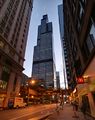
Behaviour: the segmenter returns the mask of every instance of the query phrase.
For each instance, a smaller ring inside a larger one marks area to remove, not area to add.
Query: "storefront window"
[[[92,92],[92,96],[95,104],[95,92]]]
[[[0,89],[6,89],[7,83],[8,82],[0,80]]]
[[[5,65],[4,67],[3,65],[3,70],[1,78],[0,87],[2,89],[6,89],[7,87],[8,82],[10,74],[10,69]]]
[[[82,98],[82,103],[85,104],[86,110],[87,113],[91,113],[90,108],[88,97],[87,95],[83,95]]]

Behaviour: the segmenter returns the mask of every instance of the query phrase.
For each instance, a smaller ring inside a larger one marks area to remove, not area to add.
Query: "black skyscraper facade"
[[[37,46],[34,47],[33,65],[32,72],[32,77],[33,77],[42,81],[41,84],[43,83],[44,87],[47,89],[53,87],[54,87],[54,69],[53,54],[53,43],[52,28],[52,23],[50,22],[48,22],[48,16],[46,15],[45,14],[41,20],[41,25],[38,26],[38,33],[37,42]]]

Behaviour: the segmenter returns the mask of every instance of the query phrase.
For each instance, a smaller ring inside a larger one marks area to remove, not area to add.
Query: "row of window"
[[[0,0],[0,12],[2,8],[6,0]]]
[[[83,46],[82,50],[83,48],[83,57],[84,55],[83,59],[84,57],[84,62],[88,62],[87,61],[89,57],[92,53],[95,48],[95,13],[94,15],[95,8],[95,4],[93,7],[91,16],[89,17],[88,28],[88,29],[85,39]]]
[[[10,0],[10,1],[7,8],[3,18],[1,22],[0,23],[0,33],[2,34],[5,28],[6,24],[8,21],[9,15],[10,17],[12,6],[13,8],[14,0]],[[10,29],[10,27],[6,27],[8,28],[7,33]],[[7,37],[7,35],[4,36]],[[13,16],[13,18],[14,18],[14,17]],[[12,19],[11,18],[11,20],[12,20]]]
[[[14,45],[15,49],[17,44],[20,31],[23,18],[24,8],[25,2],[23,0],[22,5],[20,9],[19,13],[16,24],[14,30],[12,37],[11,44]]]
[[[15,52],[12,48],[8,47],[8,52],[9,56],[11,56],[12,58],[16,57],[14,56],[18,54],[15,54]],[[5,50],[6,48],[5,49],[6,45],[1,39],[0,44],[0,49],[1,49]],[[18,55],[18,61],[20,64],[21,60],[21,59]]]
[[[85,8],[87,1],[88,0],[80,0],[78,6],[78,14],[76,24],[78,32],[80,32],[81,27],[83,19],[84,14],[85,12]]]
[[[25,8],[26,6],[26,2],[28,1],[23,1],[19,14],[17,20],[16,25],[14,31],[14,33],[12,37],[11,44],[14,45],[15,49],[16,48],[19,37],[20,30],[21,28],[24,15]],[[22,44],[21,42],[19,53],[22,54],[23,46],[24,48],[24,43],[25,35],[27,31],[26,32],[28,23],[27,20],[28,22],[28,14],[27,14],[24,28],[23,33],[22,40]]]
[[[4,32],[4,37],[7,38],[8,38],[9,33],[11,29],[13,21],[15,17],[16,12],[18,4],[19,4],[19,1],[17,0],[13,5],[12,3],[10,9],[11,11],[10,17],[9,15],[8,18],[9,18]]]
[[[76,23],[76,27],[78,31],[79,32],[81,28],[81,24],[83,19],[85,6],[86,6],[87,0],[80,0],[78,1],[74,0],[70,0],[69,3],[70,8],[72,15],[73,17],[74,15],[73,19]]]
[[[66,12],[66,16],[67,15],[65,22],[67,23],[65,23],[66,27],[65,29],[68,29],[65,31],[67,31],[65,40],[66,38],[67,40],[65,41],[68,41],[68,45],[67,43],[68,47],[68,51],[70,52],[65,52],[67,55],[67,59],[65,60],[67,60],[66,64],[66,68],[67,70],[65,71],[68,71],[67,74],[67,78],[71,76],[72,79],[72,76],[74,67],[74,63],[78,52],[76,42],[74,37],[74,35],[75,37],[74,32],[72,28],[73,27],[70,21],[70,17],[71,18],[68,12]],[[75,66],[76,68],[79,66]],[[78,74],[80,73],[79,71]],[[79,65],[81,66],[81,64]],[[81,71],[81,67],[80,68]],[[69,67],[69,70],[68,69]]]
[[[8,66],[3,66],[3,69],[1,77],[2,80],[0,82],[0,89],[5,90],[7,89],[8,81],[9,83],[9,78],[11,74],[10,72],[10,68],[6,67]],[[17,76],[15,76],[13,84],[13,91],[15,91],[17,80]]]

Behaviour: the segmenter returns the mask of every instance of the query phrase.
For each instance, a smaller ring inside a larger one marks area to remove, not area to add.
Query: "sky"
[[[64,88],[64,82],[63,71],[62,54],[61,43],[59,31],[59,26],[58,9],[58,5],[62,4],[62,0],[34,0],[32,13],[31,16],[30,25],[28,34],[28,38],[27,43],[25,56],[24,69],[25,67],[24,73],[30,77],[32,72],[33,55],[34,50],[34,46],[37,45],[37,37],[38,25],[42,24],[41,23],[41,20],[43,16],[43,15],[47,14],[48,16],[49,22],[52,22],[53,26],[53,35],[54,45],[55,61],[56,67],[56,71],[59,71],[60,73],[60,79],[61,87]]]

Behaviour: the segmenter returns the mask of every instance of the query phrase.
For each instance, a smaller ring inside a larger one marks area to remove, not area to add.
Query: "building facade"
[[[68,64],[69,60],[68,59],[68,55],[67,50],[66,43],[64,39],[64,23],[63,10],[63,4],[59,5],[58,6],[58,11],[59,21],[60,35],[61,43],[62,51],[63,65],[63,69],[64,81],[65,89],[69,87],[68,86],[70,78],[70,72]]]
[[[76,100],[78,97],[79,103],[79,104],[84,103],[82,104],[86,103],[86,112],[90,114],[94,117],[95,117],[95,66],[94,68],[95,64],[95,1],[93,0],[63,0],[64,12],[64,40],[66,41],[69,54],[69,62],[70,68],[71,77],[70,75],[71,81],[70,79],[71,88],[73,83],[74,94],[75,93],[76,93],[75,98]]]
[[[53,33],[52,27],[52,23],[50,22],[48,22],[48,16],[46,15],[45,14],[41,20],[41,25],[38,26],[38,33],[37,42],[37,46],[34,47],[33,65],[32,72],[32,77],[42,80],[43,83],[45,88],[47,89],[53,87],[54,87],[54,74],[55,68],[53,56],[53,37],[52,33]]]
[[[26,47],[27,39],[28,32],[30,19],[32,8],[32,0],[1,0],[0,3],[0,106],[7,107],[8,105],[8,101],[10,97],[18,96],[20,87],[20,82],[22,78],[22,71],[24,70],[23,66],[24,60],[25,51]]]
[[[56,72],[56,89],[59,90],[60,90],[60,77],[59,72]]]

